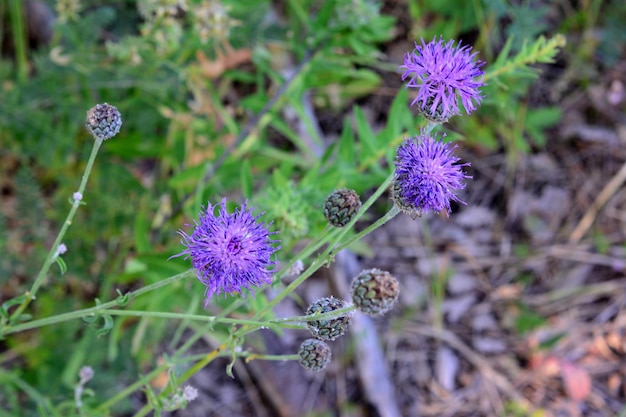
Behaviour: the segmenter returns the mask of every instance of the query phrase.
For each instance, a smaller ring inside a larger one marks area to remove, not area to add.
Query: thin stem
[[[295,289],[326,262],[333,251],[333,247],[329,246],[313,263],[310,267],[288,286],[264,308],[254,315],[249,324],[245,324],[232,334],[232,338],[236,338],[256,330],[262,327],[271,327],[275,325],[293,322],[303,322],[315,320],[325,320],[340,317],[357,309],[353,305],[327,313],[306,316],[282,318],[265,322],[257,322],[253,321],[272,308]],[[393,171],[371,197],[366,202],[358,213],[344,229],[326,229],[323,238],[312,242],[297,256],[276,275],[281,278],[297,260],[307,257],[328,241],[328,237],[332,235],[334,241],[340,241],[345,234],[390,185],[393,179]],[[229,347],[229,342],[224,342],[217,348],[206,355],[177,379],[179,386],[194,375],[225,351]],[[368,228],[366,233],[358,233],[361,237],[379,227],[397,214],[397,210],[392,209],[383,218]],[[147,404],[133,416],[140,417],[147,415],[152,409],[152,405]],[[299,355],[284,355],[278,360],[297,360]],[[257,359],[273,359],[268,355],[252,355],[248,360]],[[220,321],[225,318],[213,317],[211,319],[203,318],[203,321]],[[171,390],[167,387],[160,395],[168,395]],[[115,310],[115,314],[123,315],[123,311]],[[346,242],[352,242],[351,238]],[[241,356],[241,352],[235,355]]]
[[[330,245],[321,255],[316,258],[306,271],[301,274],[298,278],[291,283],[280,293],[253,316],[253,319],[257,319],[270,310],[277,304],[292,292],[324,264],[328,262],[334,250]],[[393,171],[376,191],[362,206],[357,214],[343,229],[338,236],[336,241],[340,241],[347,232],[388,187],[393,179]],[[243,328],[236,332],[234,336],[239,336],[239,331],[248,332]]]
[[[314,252],[325,243],[328,235],[336,231],[336,229],[332,229],[328,225],[321,234],[310,242],[296,255],[285,265],[281,267],[280,271],[276,273],[272,284],[268,284],[263,287],[264,289],[281,280],[284,276],[288,274],[291,269],[298,260],[306,259]],[[220,314],[216,317],[225,317],[240,307],[247,302],[245,298],[239,298],[239,299],[230,304],[220,312]]]
[[[291,322],[305,322],[312,321],[329,320],[337,318],[343,317],[357,310],[355,305],[349,305],[349,306],[334,310],[329,312],[321,313],[317,313],[304,316],[298,316],[288,317],[271,320],[270,319],[269,323],[275,324]]]
[[[337,229],[329,225],[327,225],[321,234],[313,240],[308,243],[305,248],[304,248],[287,263],[276,275],[276,280],[280,280],[288,273],[295,263],[299,260],[307,259],[310,255],[316,251],[322,246],[333,236]]]
[[[377,221],[360,232],[354,235],[333,250],[333,253],[336,253],[362,238],[385,224],[396,216],[401,212],[395,204],[394,204],[390,210],[382,217],[377,220]]]
[[[57,250],[73,219],[81,203],[81,199],[74,199],[71,208],[43,264],[30,290],[25,294],[26,296],[22,303],[11,316],[10,322],[13,323],[23,312],[33,299],[35,299],[37,291],[43,282],[51,266],[58,255]],[[83,194],[96,157],[99,149],[103,141],[102,139],[96,138],[77,193]]]
[[[104,309],[97,312],[102,315],[122,316],[141,317],[192,320],[213,323],[220,323],[237,324],[255,326],[258,328],[265,327],[288,328],[299,329],[303,327],[299,325],[289,325],[276,321],[263,322],[250,320],[213,316],[206,316],[182,313],[162,312],[131,310],[122,310]]]
[[[149,373],[124,389],[98,406],[97,411],[102,413],[109,412],[111,407],[118,402],[130,395],[137,390],[144,386],[146,380],[150,380],[154,378],[167,369],[169,365],[167,363],[160,365]]]
[[[25,82],[28,77],[28,67],[27,52],[26,31],[24,21],[25,13],[24,8],[25,6],[23,0],[11,0],[9,3],[9,12],[12,29],[12,34],[14,42],[15,52],[15,56],[17,71],[17,79],[21,82]]]
[[[237,355],[246,358],[245,361],[247,363],[253,360],[260,359],[265,360],[278,361],[282,361],[299,360],[299,354],[283,355],[272,355],[252,353],[245,353]]]
[[[328,225],[320,235],[314,239],[285,265],[280,270],[274,277],[274,283],[278,282],[286,275],[287,275],[293,266],[298,260],[307,259],[310,255],[316,251],[335,235],[339,230]],[[217,317],[225,317],[233,311],[245,304],[246,300],[242,298],[240,298],[225,308]],[[262,288],[264,289],[274,284],[268,284]]]
[[[11,326],[6,329],[1,329],[2,336],[27,330],[76,319],[95,315],[101,311],[109,309],[120,305],[120,303],[118,299],[90,308],[74,311],[25,323],[19,325]],[[184,279],[194,275],[192,269],[141,288],[135,291],[128,293],[123,296],[129,301],[143,294],[157,289],[170,284],[176,281]]]
[[[198,362],[192,367],[186,371],[177,379],[177,383],[180,385],[189,379],[222,353],[228,347],[228,343],[226,342],[207,354],[202,360]],[[135,414],[134,417],[141,417],[147,415],[152,408],[152,404],[147,404]],[[167,386],[160,395],[168,395],[171,391],[171,386]]]

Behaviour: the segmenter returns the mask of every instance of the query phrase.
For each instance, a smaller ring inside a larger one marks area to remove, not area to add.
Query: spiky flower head
[[[313,337],[322,340],[334,340],[345,333],[352,320],[352,314],[348,313],[339,317],[335,318],[316,320],[307,322],[308,327]],[[306,311],[306,315],[329,313],[336,310],[347,307],[348,303],[343,300],[331,296],[319,299],[310,305]]]
[[[333,192],[326,199],[324,205],[324,216],[330,224],[336,227],[343,227],[350,222],[361,206],[361,202],[358,195],[354,190],[348,189],[341,189]]]
[[[252,209],[247,209],[247,201],[232,214],[226,211],[226,199],[222,199],[218,217],[214,212],[216,207],[208,203],[205,211],[200,213],[198,221],[194,221],[195,225],[193,232],[189,235],[183,231],[179,231],[186,249],[176,256],[185,255],[185,259],[190,257],[198,279],[206,286],[206,306],[213,294],[228,293],[243,293],[243,289],[250,289],[272,281],[272,271],[268,268],[278,263],[271,258],[280,247],[271,246],[279,241],[269,239],[276,232],[270,232],[265,224],[257,220],[263,213],[257,216],[252,216]]]
[[[451,200],[462,204],[466,203],[457,197],[456,193],[465,188],[464,179],[472,177],[463,172],[462,167],[471,165],[469,163],[457,164],[460,159],[454,156],[452,152],[457,146],[441,141],[436,134],[430,135],[422,131],[419,136],[407,138],[404,143],[398,147],[395,162],[394,183],[392,187],[392,198],[397,206],[413,218],[429,211],[439,212],[443,211],[449,216]]]
[[[329,346],[323,341],[316,339],[306,339],[300,346],[298,352],[300,365],[309,370],[316,372],[321,370],[329,364],[331,360],[331,351]]]
[[[382,315],[391,309],[397,300],[399,293],[399,284],[396,278],[392,276],[389,272],[377,269],[363,270],[358,276],[353,279],[350,290],[352,301],[359,311],[372,316]]]
[[[473,60],[477,53],[471,53],[472,48],[468,46],[454,45],[454,39],[445,44],[441,36],[438,42],[435,36],[432,41],[427,43],[421,38],[421,45],[416,42],[414,51],[405,54],[404,63],[400,68],[403,72],[401,80],[408,80],[405,87],[418,89],[417,95],[410,105],[416,105],[421,113],[427,118],[435,122],[445,122],[452,116],[462,114],[458,104],[460,99],[467,115],[477,109],[483,99],[478,88],[484,85],[482,81],[483,72],[480,68],[485,62]]]
[[[87,111],[86,120],[86,126],[91,135],[97,139],[106,140],[116,135],[120,130],[122,123],[121,115],[115,106],[105,103],[103,104],[98,104]]]

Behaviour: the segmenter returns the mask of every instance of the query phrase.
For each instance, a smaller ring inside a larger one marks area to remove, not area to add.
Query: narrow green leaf
[[[366,159],[375,154],[377,146],[376,145],[376,137],[369,124],[363,112],[360,107],[356,106],[354,108],[354,118],[356,126],[358,137],[360,141],[364,145],[363,150],[361,157]]]
[[[385,129],[390,137],[394,137],[399,135],[404,131],[408,129],[412,124],[414,117],[408,104],[408,91],[406,88],[402,88],[397,93],[391,105]]]
[[[56,258],[55,261],[58,265],[60,269],[62,275],[64,275],[67,270],[67,266],[64,260],[60,257],[60,256]]]
[[[150,237],[150,225],[144,210],[138,210],[135,218],[134,225],[134,230],[133,230],[135,246],[138,253],[146,253],[151,250]]]
[[[245,198],[250,199],[253,193],[253,179],[252,172],[249,160],[245,159],[241,164],[241,168],[240,172],[242,193]]]
[[[355,160],[357,156],[357,153],[355,149],[355,140],[354,135],[352,129],[350,125],[346,120],[343,125],[342,132],[338,144],[338,161],[340,166],[354,167],[355,163]]]

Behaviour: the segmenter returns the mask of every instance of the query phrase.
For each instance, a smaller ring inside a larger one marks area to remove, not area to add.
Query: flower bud
[[[308,327],[313,337],[322,340],[333,340],[345,333],[351,321],[352,317],[352,313],[347,313],[346,315],[336,318],[317,320],[307,322]],[[349,306],[346,302],[331,296],[319,299],[309,306],[306,313],[307,315],[328,313]]]
[[[331,351],[329,346],[325,342],[315,339],[306,339],[300,346],[298,351],[299,359],[299,363],[306,369],[317,372],[326,367],[331,360]]]
[[[186,385],[183,389],[182,394],[183,398],[187,401],[191,401],[195,400],[198,396],[198,391],[195,387],[188,385]]]
[[[79,385],[83,385],[92,379],[95,373],[94,372],[93,368],[89,366],[83,366],[79,371],[79,376],[80,380]]]
[[[330,224],[336,227],[342,227],[349,223],[356,214],[361,206],[361,202],[358,195],[354,190],[346,189],[342,189],[332,192],[326,199],[324,205],[324,215]]]
[[[401,196],[401,188],[400,184],[403,179],[399,177],[394,179],[393,183],[391,187],[391,198],[393,202],[399,210],[408,215],[414,220],[418,217],[421,217],[422,213],[421,208],[413,206],[407,203]]]
[[[117,108],[111,105],[106,103],[102,104],[98,104],[87,111],[86,122],[86,126],[89,132],[97,139],[105,140],[114,136],[119,132],[122,122],[121,116]]]
[[[360,311],[371,316],[381,315],[390,310],[397,300],[399,293],[399,284],[396,278],[388,272],[377,269],[363,270],[352,282],[350,291],[353,303],[357,308]]]

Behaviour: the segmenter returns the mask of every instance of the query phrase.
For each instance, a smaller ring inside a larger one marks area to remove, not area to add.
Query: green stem
[[[133,310],[120,310],[104,309],[97,312],[101,315],[124,316],[138,317],[161,318],[171,319],[192,320],[213,323],[221,323],[236,324],[254,326],[258,328],[265,327],[287,328],[300,329],[303,327],[299,325],[290,325],[282,324],[278,321],[273,321],[263,322],[250,320],[213,316],[196,315],[183,313],[160,312]]]
[[[298,260],[306,259],[332,238],[336,233],[338,229],[334,228],[328,224],[321,234],[313,240],[287,263],[276,275],[275,281],[280,281],[291,269]]]
[[[237,356],[246,358],[246,363],[257,359],[276,361],[282,361],[299,360],[299,354],[283,355],[272,355],[252,353],[245,352],[247,353],[238,354]]]
[[[57,250],[73,219],[81,203],[80,199],[73,199],[72,206],[63,225],[56,238],[30,290],[25,294],[26,296],[22,303],[11,316],[10,323],[14,323],[16,319],[20,316],[30,303],[36,296],[38,290],[46,276],[51,266],[58,255]],[[78,192],[82,196],[85,190],[88,179],[92,169],[99,149],[103,141],[102,139],[96,138],[87,165],[83,174],[81,182],[79,186]]]
[[[321,255],[316,258],[306,271],[301,274],[298,278],[291,283],[280,293],[253,316],[253,319],[257,319],[270,310],[292,292],[323,265],[328,262],[331,256],[335,251],[333,246],[329,245]],[[341,231],[338,236],[336,241],[339,242],[352,227],[356,222],[390,185],[393,179],[393,171],[376,191],[363,205],[357,214]],[[239,336],[238,332],[235,332],[235,336]],[[246,331],[242,328],[240,331]]]
[[[276,273],[272,284],[268,284],[262,288],[264,289],[280,281],[284,276],[288,274],[291,269],[298,260],[306,259],[327,241],[327,237],[330,231],[331,236],[337,229],[327,226],[321,234],[310,242],[296,255],[285,265],[281,267],[280,271]],[[247,302],[247,300],[243,298],[239,298],[223,309],[217,317],[224,317],[228,315],[239,308]]]
[[[26,31],[24,21],[24,4],[23,0],[11,0],[9,6],[10,19],[12,27],[12,34],[14,42],[17,73],[17,80],[22,83],[26,81],[28,77],[28,67],[27,52]]]
[[[354,235],[333,250],[333,253],[337,253],[341,250],[349,246],[353,243],[359,240],[368,234],[372,232],[385,224],[396,216],[401,212],[395,204],[394,204],[390,210],[382,217],[377,220],[377,221],[360,232]]]
[[[255,320],[267,312],[294,290],[320,267],[327,262],[328,257],[332,251],[332,246],[325,250],[325,252],[315,260],[311,266],[289,285],[263,309],[253,316],[252,320]],[[394,177],[392,172],[385,181],[362,207],[358,214],[343,229],[331,230],[329,234],[331,236],[338,235],[335,241],[340,241],[345,234],[389,186]],[[354,310],[355,306],[350,306],[343,309],[323,314],[298,317],[292,317],[268,321],[263,324],[268,327],[272,324],[291,322],[296,322],[334,318],[345,314]],[[203,368],[228,348],[228,342],[225,342],[181,375],[177,380],[178,384],[181,384]],[[258,329],[260,326],[256,325],[243,325],[240,329],[233,333],[232,338],[236,338]],[[151,404],[147,404],[134,415],[134,417],[142,417],[148,414],[152,408]],[[310,246],[316,248],[322,246],[328,239],[322,239]],[[168,395],[170,391],[167,387],[161,395]],[[284,268],[281,272],[285,273],[289,268]],[[309,251],[303,250],[301,254]],[[311,250],[311,254],[315,250]],[[298,256],[296,260],[301,258]]]
[[[347,307],[330,312],[314,315],[281,318],[264,322],[255,322],[248,320],[227,319],[214,316],[205,316],[171,313],[151,312],[120,310],[103,310],[99,313],[123,316],[132,316],[137,315],[155,317],[198,320],[208,322],[219,322],[241,324],[245,324],[252,327],[251,331],[256,330],[261,327],[277,327],[302,329],[303,325],[286,325],[293,322],[298,323],[316,320],[326,320],[341,317],[354,311],[356,307],[352,305]],[[224,343],[219,347],[206,355],[190,369],[176,379],[180,385],[217,357],[224,353],[228,343]],[[144,385],[141,379],[125,389],[98,407],[99,410],[105,410]],[[271,360],[297,360],[299,355],[270,355],[245,352],[238,352],[235,356],[246,357],[248,361],[256,359]],[[168,365],[161,365],[143,379],[150,379],[166,369]],[[136,413],[135,417],[145,416],[150,410],[150,405],[146,405]]]
[[[303,316],[298,316],[288,317],[271,320],[268,322],[274,324],[293,322],[303,322],[314,321],[329,320],[342,317],[356,311],[356,306],[352,305],[328,312],[324,313],[314,314]]]
[[[155,378],[159,374],[167,370],[169,365],[167,363],[160,365],[149,373],[124,389],[103,403],[98,406],[97,411],[100,413],[109,413],[112,406],[123,399],[130,395],[137,390],[144,386],[146,380],[150,380]]]
[[[97,314],[101,311],[114,307],[119,306],[118,299],[90,308],[74,311],[21,324],[2,329],[2,336],[49,325],[90,316]],[[124,297],[127,297],[129,301],[143,294],[157,289],[170,284],[176,281],[184,279],[194,275],[192,269],[160,281],[126,294]]]
[[[180,385],[186,381],[198,372],[227,349],[229,343],[225,342],[215,349],[207,354],[203,359],[199,361],[193,366],[182,374],[178,379],[177,377],[177,383]],[[134,417],[141,417],[146,415],[152,408],[152,404],[147,404],[135,414]],[[166,387],[160,395],[169,395],[171,391],[171,386]]]

